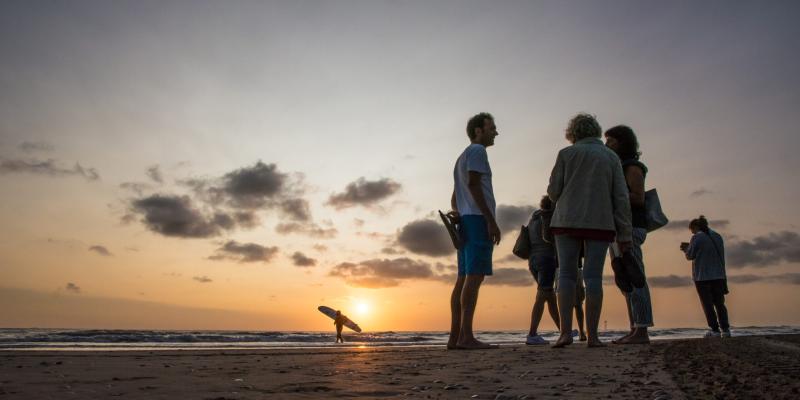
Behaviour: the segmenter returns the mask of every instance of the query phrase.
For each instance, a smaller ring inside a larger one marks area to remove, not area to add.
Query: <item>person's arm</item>
[[[547,190],[548,195],[553,203],[554,204],[557,202],[562,192],[564,183],[564,174],[565,164],[563,160],[561,152],[560,151],[557,157],[556,162],[551,172],[549,184]]]
[[[630,198],[621,164],[617,160],[612,160],[612,203],[617,239],[621,253],[630,248],[632,240],[632,218]]]
[[[633,165],[625,169],[625,178],[629,191],[630,205],[638,207],[644,207],[645,203],[644,182],[644,175],[642,169],[637,165]]]
[[[699,240],[697,235],[695,235],[691,238],[689,246],[687,247],[685,251],[687,261],[688,260],[693,260],[696,258],[698,251],[698,245]]]
[[[468,189],[476,204],[487,221],[488,226],[489,236],[493,243],[499,244],[501,237],[499,226],[497,224],[495,219],[486,202],[481,183],[481,173],[474,171],[469,171]]]

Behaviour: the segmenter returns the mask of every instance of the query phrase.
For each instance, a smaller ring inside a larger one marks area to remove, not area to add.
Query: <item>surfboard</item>
[[[318,309],[319,311],[334,320],[335,320],[336,316],[336,310],[326,306],[319,306]],[[361,333],[361,328],[355,323],[351,320],[345,316],[345,321],[344,326],[356,332]]]

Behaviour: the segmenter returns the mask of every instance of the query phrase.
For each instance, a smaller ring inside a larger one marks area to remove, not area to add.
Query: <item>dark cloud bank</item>
[[[235,241],[229,241],[216,250],[215,254],[208,258],[212,260],[234,260],[241,263],[264,262],[270,262],[280,250],[276,247],[268,247],[253,243],[239,243]]]
[[[496,212],[496,220],[502,232],[511,232],[519,230],[521,225],[527,225],[528,222],[535,208],[531,206],[498,205]]]
[[[440,221],[428,220],[418,220],[409,223],[400,230],[397,236],[397,243],[402,247],[413,253],[435,257],[451,255],[455,253],[455,249],[445,227]]]
[[[280,234],[298,233],[320,238],[332,238],[338,233],[335,229],[324,229],[312,222],[309,204],[303,196],[305,191],[301,175],[281,172],[275,164],[266,164],[260,161],[251,166],[237,169],[218,178],[195,178],[179,181],[180,185],[190,189],[193,195],[163,194],[159,193],[142,196],[141,192],[150,188],[147,184],[129,185],[140,196],[129,201],[129,213],[122,220],[130,221],[138,218],[149,230],[166,236],[188,238],[206,238],[218,236],[226,232],[241,228],[252,228],[261,224],[259,212],[272,211],[282,220],[288,221],[280,224],[276,230]],[[153,180],[160,183],[163,179],[157,165],[148,169],[147,174]]]
[[[750,240],[738,241],[726,246],[726,263],[728,267],[735,268],[752,267],[761,268],[784,263],[796,263],[800,262],[800,236],[798,233],[789,231],[783,231],[771,233],[754,238]]]
[[[352,207],[361,206],[368,207],[373,206],[385,199],[400,191],[402,184],[387,178],[385,178],[373,181],[369,181],[362,177],[357,180],[347,185],[343,192],[334,194],[330,196],[326,204],[331,206],[339,210]]]
[[[663,229],[667,230],[680,231],[684,231],[690,234],[689,228],[689,224],[692,219],[684,219],[680,220],[671,220]],[[712,229],[716,229],[721,230],[725,229],[730,225],[730,221],[726,219],[719,220],[709,220],[709,225]]]
[[[358,263],[346,262],[338,264],[330,270],[329,275],[343,279],[352,286],[370,288],[383,288],[399,286],[403,281],[412,280],[421,280],[436,281],[451,284],[456,280],[456,265],[446,265],[439,263],[432,264],[424,261],[403,257],[392,259],[375,259],[363,261]],[[489,285],[526,286],[531,285],[533,280],[529,272],[523,269],[507,268],[495,268],[494,275],[484,282]]]
[[[317,260],[309,257],[302,253],[303,252],[297,252],[293,253],[292,258],[294,265],[300,267],[312,267],[317,264]]]

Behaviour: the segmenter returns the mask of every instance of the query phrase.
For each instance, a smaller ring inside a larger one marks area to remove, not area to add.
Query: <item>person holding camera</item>
[[[692,260],[692,276],[710,330],[705,334],[705,338],[726,337],[731,337],[728,315],[724,297],[728,292],[725,266],[724,245],[722,237],[716,232],[710,229],[707,219],[703,215],[691,221],[689,227],[693,235],[690,242],[682,242],[680,248],[685,254],[687,260]]]

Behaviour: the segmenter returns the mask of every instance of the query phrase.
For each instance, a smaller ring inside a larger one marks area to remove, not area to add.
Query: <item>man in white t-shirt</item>
[[[461,247],[458,251],[458,276],[451,298],[451,330],[447,348],[452,349],[486,349],[494,346],[478,341],[474,336],[472,326],[480,286],[485,276],[492,275],[492,254],[494,245],[499,244],[501,235],[495,216],[496,204],[492,187],[491,173],[486,148],[494,144],[494,140],[498,133],[492,116],[488,113],[481,113],[468,120],[467,131],[471,143],[458,158],[454,170],[454,189],[451,201],[451,214],[460,218],[459,233],[462,240]]]

